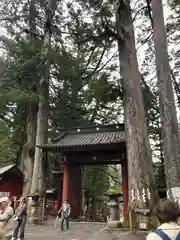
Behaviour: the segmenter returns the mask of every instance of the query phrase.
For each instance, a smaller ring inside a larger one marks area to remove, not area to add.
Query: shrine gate
[[[127,215],[128,199],[128,184],[127,161],[126,155],[125,132],[124,124],[117,124],[115,125],[98,125],[94,126],[69,129],[65,129],[60,132],[59,136],[54,139],[49,143],[42,146],[39,146],[45,154],[46,157],[48,151],[53,152],[60,152],[63,160],[64,167],[63,182],[62,192],[58,195],[62,195],[62,201],[67,200],[71,204],[72,210],[72,216],[76,217],[80,216],[81,208],[81,166],[86,165],[103,165],[122,164],[122,180],[123,202],[123,209],[124,215]]]

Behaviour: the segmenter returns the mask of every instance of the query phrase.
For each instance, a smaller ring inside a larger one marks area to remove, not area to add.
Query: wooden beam
[[[125,161],[125,153],[117,153],[111,152],[107,153],[107,152],[102,153],[94,152],[95,153],[74,154],[66,154],[66,159],[67,157],[68,162],[82,164],[86,164],[90,165],[97,164],[119,164]]]
[[[74,164],[78,165],[76,164],[83,166],[87,166],[102,165],[114,165],[121,164],[121,162],[120,161],[116,161],[110,162],[111,161],[105,162],[87,162],[83,161],[85,162],[75,162],[71,163]]]

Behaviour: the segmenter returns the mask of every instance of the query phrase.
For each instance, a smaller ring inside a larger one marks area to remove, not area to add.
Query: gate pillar
[[[81,166],[76,164],[72,164],[74,165],[70,165],[70,190],[69,201],[71,205],[72,215],[72,217],[76,218],[80,216],[81,212]]]
[[[123,212],[124,216],[127,216],[128,212],[127,214],[128,208],[128,173],[127,162],[127,158],[124,163],[122,165],[122,184],[123,200]]]
[[[70,181],[69,176],[69,166],[66,160],[64,162],[64,168],[63,183],[63,190],[62,197],[62,201],[63,203],[66,199],[69,203],[69,179]]]

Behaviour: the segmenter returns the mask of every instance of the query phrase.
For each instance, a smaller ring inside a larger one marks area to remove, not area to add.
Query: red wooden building
[[[23,187],[23,174],[18,167],[14,164],[10,165],[0,168],[0,197],[5,196],[11,197],[13,196],[17,196],[18,198],[21,196]]]

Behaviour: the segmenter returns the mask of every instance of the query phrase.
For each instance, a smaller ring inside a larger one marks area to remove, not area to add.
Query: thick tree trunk
[[[27,131],[26,135],[27,137],[27,141],[24,145],[22,150],[20,162],[20,168],[24,174],[24,181],[23,192],[23,196],[27,197],[30,192],[31,186],[32,177],[33,171],[34,158],[35,148],[36,130],[37,120],[37,108],[36,104],[31,104],[33,105],[29,106],[28,112],[27,123],[27,127],[26,131]]]
[[[44,63],[44,74],[40,80],[39,91],[39,106],[37,120],[36,146],[35,151],[34,165],[32,181],[31,190],[31,194],[33,195],[35,194],[40,196],[40,205],[38,208],[37,204],[34,208],[33,216],[37,225],[42,219],[42,222],[44,217],[45,197],[45,192],[47,183],[46,182],[47,160],[47,153],[42,151],[39,147],[47,142],[48,138],[48,124],[49,102],[49,86],[50,68],[50,64],[48,58],[49,49],[51,46],[51,26],[54,14],[58,0],[48,0],[47,8],[46,13],[46,19],[44,27],[44,42],[42,50],[42,59],[46,58]]]
[[[153,23],[154,39],[155,47],[156,63],[158,83],[159,93],[160,107],[162,130],[162,134],[164,153],[164,158],[166,181],[167,189],[171,189],[173,187],[179,187],[180,185],[180,142],[178,126],[177,115],[175,105],[173,89],[172,85],[171,72],[167,50],[166,35],[163,12],[162,0],[152,0],[151,2],[153,18]]]
[[[42,145],[46,143],[47,142],[48,132],[48,116],[49,108],[48,104],[49,94],[49,76],[50,68],[48,60],[46,60],[45,64],[44,75],[41,79],[40,81],[39,92],[39,105],[37,121],[37,126],[36,143],[35,154],[34,165],[33,176],[32,180],[31,193],[37,193],[41,196],[43,196],[45,188],[45,171],[44,167],[46,166],[46,163],[42,162],[45,160],[42,153],[41,149],[37,147]],[[51,25],[55,9],[56,9],[56,5],[58,0],[49,0],[48,3],[46,14],[46,18],[44,32],[45,32],[44,45],[42,51],[42,55],[46,54],[46,58],[51,44]]]
[[[23,147],[26,141],[26,119],[27,111],[21,104],[17,104],[17,108],[15,117],[14,122],[15,125],[18,126],[18,122],[21,122],[21,126],[20,126],[17,128],[15,130],[12,134],[12,140],[13,140],[15,144],[19,146],[19,150],[17,151],[16,164],[18,166],[20,166],[21,162],[21,158]]]
[[[26,141],[22,149],[20,159],[20,165],[19,163],[20,168],[24,174],[23,196],[27,197],[29,195],[31,187],[32,178],[34,161],[35,147],[36,134],[37,124],[37,117],[38,103],[32,99],[31,98],[28,104],[26,122]],[[37,0],[31,0],[29,7],[29,25],[30,33],[27,37],[29,44],[32,48],[34,51],[35,46],[36,38],[35,40],[34,35],[36,31],[36,7],[35,5]],[[31,90],[35,95],[37,92],[37,87],[35,82],[34,84],[34,79],[31,79],[32,83],[31,84]]]
[[[39,107],[37,120],[37,124],[36,143],[35,154],[34,163],[33,176],[32,180],[31,193],[39,193],[41,196],[43,189],[44,185],[43,172],[44,171],[43,166],[43,158],[41,149],[36,146],[40,146],[47,142],[48,121],[48,102],[49,88],[49,84],[48,79],[41,79],[40,84],[40,90],[39,92],[40,96],[39,103]]]
[[[130,5],[130,1],[124,1],[118,0],[116,7],[116,16],[118,35],[118,42],[120,62],[120,70],[122,78],[122,84],[124,107],[124,112],[127,148],[129,191],[129,207],[134,208],[134,202],[136,206],[140,208],[145,205],[150,203],[147,199],[147,193],[146,196],[146,203],[143,202],[142,197],[143,193],[143,189],[148,189],[151,193],[151,200],[154,200],[154,182],[152,174],[152,160],[151,151],[149,143],[147,126],[140,82],[141,77],[138,69],[138,65],[136,52],[133,26]],[[133,199],[132,194],[132,190],[136,191],[135,200]],[[137,196],[140,195],[140,198]]]

